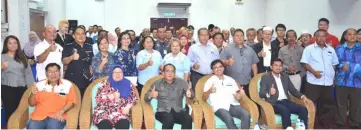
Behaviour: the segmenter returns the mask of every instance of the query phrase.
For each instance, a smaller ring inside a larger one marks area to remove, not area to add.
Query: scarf
[[[123,78],[123,79],[119,81],[115,81],[113,78],[113,72],[116,68],[120,68],[124,74],[124,69],[119,65],[115,65],[109,75],[109,78],[108,79],[111,87],[112,87],[120,93],[120,97],[125,98],[129,97],[132,89],[131,87],[131,83],[130,80],[129,80],[124,77]]]
[[[28,34],[30,35],[34,35],[34,39],[32,41],[29,37],[29,42],[26,43],[24,47],[24,52],[27,57],[33,57],[34,55],[34,51],[35,45],[39,43],[40,41],[41,43],[41,41],[37,34],[35,33],[37,32],[32,31]]]

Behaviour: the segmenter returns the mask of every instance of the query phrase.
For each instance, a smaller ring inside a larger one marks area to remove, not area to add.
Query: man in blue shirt
[[[329,114],[333,114],[330,110],[334,109],[334,103],[332,95],[333,85],[334,85],[335,67],[339,62],[336,54],[334,49],[330,46],[326,44],[327,34],[326,30],[317,30],[315,34],[316,42],[315,44],[310,45],[305,48],[300,62],[304,64],[304,67],[307,71],[307,82],[305,88],[305,95],[311,99],[315,103],[320,106],[325,106],[324,103],[333,107],[329,109],[328,107],[329,111],[321,107],[317,107],[317,113],[321,120],[324,120]],[[322,113],[326,113],[328,114],[320,115]]]
[[[198,31],[199,44],[198,42],[190,47],[188,52],[188,56],[192,63],[192,67],[190,79],[192,83],[192,88],[194,89],[197,82],[201,77],[207,74],[211,74],[212,72],[211,68],[210,67],[211,62],[217,59],[219,59],[219,53],[217,49],[212,43],[208,43],[209,37],[208,30],[205,28],[200,28]]]
[[[169,48],[169,43],[166,39],[165,30],[165,28],[158,28],[157,38],[158,38],[155,43],[155,49],[158,50],[162,57],[162,58],[167,54],[168,54],[169,51],[170,53]]]

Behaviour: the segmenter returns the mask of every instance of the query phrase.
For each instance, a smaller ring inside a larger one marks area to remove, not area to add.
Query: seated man
[[[292,102],[290,99],[289,93],[298,98],[302,99],[306,104],[310,102],[311,102],[308,98],[297,90],[292,83],[288,75],[281,73],[282,69],[283,63],[281,59],[276,59],[272,61],[271,66],[272,71],[268,73],[264,74],[264,75],[261,79],[260,85],[260,90],[259,94],[261,98],[265,98],[267,102],[271,103],[274,109],[275,113],[280,115],[282,119],[282,125],[283,129],[285,129],[289,127],[291,127],[291,118],[290,120],[291,113],[294,114],[298,114],[300,120],[303,120],[306,127],[307,129],[308,117],[308,112],[306,108],[302,106]]]
[[[209,96],[210,104],[214,111],[216,116],[220,118],[226,124],[228,129],[238,129],[234,123],[233,116],[241,120],[241,129],[250,129],[250,115],[245,109],[241,107],[238,101],[243,96],[245,96],[245,91],[244,93],[243,86],[240,90],[235,80],[228,76],[224,75],[224,66],[222,60],[214,60],[211,64],[211,68],[214,75],[206,81],[204,88],[204,92],[202,97],[205,101]]]
[[[62,79],[60,79],[61,69],[59,65],[55,63],[50,63],[45,68],[47,80],[39,81],[32,89],[32,91],[28,100],[29,105],[33,107],[35,106],[35,110],[31,113],[30,118],[27,124],[27,129],[63,129],[66,124],[66,112],[73,107],[76,102],[76,97],[74,87],[70,81]]]
[[[175,66],[171,64],[166,64],[163,68],[164,72],[162,73],[164,78],[154,82],[154,84],[150,88],[144,97],[146,102],[150,102],[152,99],[156,98],[158,101],[157,111],[154,117],[162,123],[162,129],[173,129],[174,122],[182,125],[182,129],[192,129],[192,120],[190,115],[184,110],[182,106],[183,102],[183,97],[185,94],[187,98],[194,98],[194,93],[191,89],[191,85],[188,85],[184,80],[180,78],[176,78],[175,74],[176,70]]]

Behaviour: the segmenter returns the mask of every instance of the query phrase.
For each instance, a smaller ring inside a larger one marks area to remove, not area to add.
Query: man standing
[[[286,45],[287,45],[287,40],[283,37],[285,37],[286,26],[283,24],[278,24],[275,28],[277,36],[277,38],[271,42],[273,43],[271,44],[278,46],[278,50]]]
[[[335,66],[339,63],[338,58],[332,46],[326,44],[327,35],[328,33],[324,30],[321,29],[316,31],[315,35],[316,43],[308,46],[305,48],[300,62],[304,64],[304,67],[307,71],[307,82],[305,86],[305,93],[312,101],[318,105],[316,112],[317,116],[322,120],[324,120],[328,114],[332,114],[334,108],[333,93],[333,88],[335,72]],[[331,110],[327,111],[323,108],[327,105],[332,106]]]
[[[50,63],[55,63],[59,64],[61,68],[63,67],[62,58],[61,60],[62,55],[63,47],[55,42],[54,40],[56,35],[56,30],[54,26],[50,25],[49,25],[45,27],[45,31],[43,32],[44,40],[35,46],[34,51],[34,56],[36,61],[38,62],[36,67],[37,73],[36,77],[37,81],[40,81],[46,79],[45,71],[45,67]],[[63,71],[61,71],[61,76],[63,76]]]
[[[89,26],[88,29],[87,33],[86,34],[87,37],[90,37],[92,35],[93,31],[93,26]]]
[[[246,44],[247,45],[251,47],[252,47],[256,44],[255,40],[257,33],[256,35],[256,30],[253,28],[249,28],[248,30],[247,28],[246,35],[247,39]]]
[[[224,40],[227,44],[231,42],[229,42],[230,36],[230,31],[225,29],[221,31],[223,32],[222,33],[224,37]]]
[[[115,32],[118,38],[119,38],[121,33],[121,30],[118,26],[115,30]]]
[[[169,49],[169,43],[166,39],[165,34],[165,28],[158,28],[157,38],[158,38],[156,42],[155,43],[155,49],[158,50],[162,57],[163,58],[167,53],[168,55]]]
[[[320,20],[319,18],[318,25],[318,29],[321,29],[326,31],[327,32],[327,36],[326,43],[327,44],[333,47],[334,48],[336,48],[339,44],[340,41],[339,40],[336,36],[333,35],[328,32],[329,27],[329,23],[330,23],[328,19],[326,18],[321,18]],[[314,39],[316,38],[312,38],[311,42],[312,40],[312,44],[313,43],[318,40]]]
[[[257,41],[255,42],[259,43],[263,41],[263,28],[261,28],[257,30]]]
[[[223,64],[221,60],[216,60],[211,63],[211,67],[214,75],[207,80],[205,84],[202,97],[204,101],[209,100],[215,114],[218,117],[225,123],[228,129],[238,129],[234,122],[233,117],[235,117],[241,120],[241,124],[240,129],[250,129],[250,115],[248,111],[240,105],[238,101],[242,99],[245,94],[243,87],[239,88],[235,80],[230,77],[223,74],[224,70]]]
[[[186,96],[186,98],[193,99],[194,97],[194,93],[191,89],[193,88],[189,85],[182,79],[175,76],[176,70],[175,66],[171,64],[166,64],[163,69],[163,78],[154,82],[144,97],[145,102],[149,102],[153,99],[157,99],[158,104],[156,113],[155,118],[162,123],[162,129],[173,129],[174,122],[182,125],[181,129],[192,129],[192,118],[185,110],[182,106],[183,102],[183,97]]]
[[[224,64],[225,64],[226,68],[225,74],[231,77],[237,81],[240,84],[245,87],[245,91],[248,96],[249,96],[248,86],[251,79],[251,72],[253,72],[253,76],[257,74],[257,64],[259,60],[256,54],[253,49],[249,46],[244,44],[244,34],[243,30],[237,28],[234,32],[233,39],[234,43],[230,45],[223,49],[220,55],[220,58]],[[252,69],[249,68],[251,67]]]
[[[165,36],[166,34],[166,40],[169,42],[173,37],[172,31],[169,29],[167,29],[166,32]]]
[[[270,67],[271,61],[277,58],[278,56],[278,52],[279,50],[277,45],[273,44],[271,44],[272,34],[272,28],[268,27],[264,27],[262,31],[263,37],[263,41],[262,41],[259,43],[255,44],[253,48],[259,58],[259,63],[258,61],[257,67],[258,73],[261,73],[271,71]]]
[[[286,128],[291,127],[291,114],[295,114],[299,115],[299,119],[303,120],[307,130],[308,118],[308,112],[306,108],[291,101],[289,93],[298,98],[303,100],[307,104],[312,104],[310,100],[304,95],[297,90],[292,83],[290,78],[286,75],[281,73],[282,69],[283,63],[281,59],[276,59],[272,61],[272,72],[264,74],[261,79],[260,86],[260,90],[259,94],[261,98],[265,98],[267,102],[271,103],[274,109],[275,114],[279,114],[282,119],[282,125],[283,129],[288,129]]]
[[[91,62],[91,60],[93,56],[92,45],[85,43],[85,31],[82,27],[77,27],[74,32],[73,36],[75,39],[75,41],[66,45],[62,54],[62,59],[64,64],[67,64],[68,67],[65,73],[65,79],[67,79],[71,81],[77,85],[81,93],[82,97],[87,87],[90,83],[92,79]]]
[[[283,61],[283,70],[288,74],[290,79],[294,86],[299,92],[301,87],[302,81],[302,77],[303,77],[305,73],[303,67],[302,67],[300,62],[302,55],[303,51],[303,47],[296,45],[296,40],[297,36],[295,31],[293,30],[288,30],[286,34],[287,42],[288,40],[288,45],[285,46],[280,49],[278,57],[279,58]]]
[[[211,62],[214,60],[219,59],[219,54],[217,49],[212,43],[208,43],[208,41],[209,37],[207,28],[199,28],[198,33],[199,43],[197,43],[191,46],[188,51],[188,56],[192,63],[191,75],[190,80],[191,80],[193,89],[194,89],[196,84],[199,79],[205,75],[213,73],[210,67]]]
[[[308,47],[307,46],[312,44],[311,41],[312,35],[306,31],[303,31],[301,34],[301,43],[303,43],[299,46],[302,46],[304,48]]]

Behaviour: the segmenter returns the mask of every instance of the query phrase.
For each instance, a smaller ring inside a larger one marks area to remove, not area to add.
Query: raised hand
[[[55,44],[56,43],[53,43],[49,46],[48,51],[52,52],[56,51],[56,47],[57,48]]]
[[[318,79],[320,79],[322,76],[322,71],[314,71],[316,72],[312,74]]]
[[[72,56],[73,58],[73,60],[78,60],[79,58],[79,54],[77,53],[77,49],[74,49],[74,52]]]
[[[200,66],[199,67],[198,60],[195,64],[194,62],[193,68],[196,70],[198,70]]]
[[[151,58],[150,59],[148,62],[149,66],[152,66],[153,64],[153,62]]]
[[[192,93],[191,94],[192,85],[190,84],[189,83],[188,88],[186,92],[186,97],[190,98]]]
[[[229,60],[229,66],[232,66],[235,62],[233,55]]]
[[[270,95],[272,96],[276,94],[276,89],[274,88],[274,84],[272,84],[272,86],[270,90]]]
[[[34,86],[33,88],[32,86],[31,92],[33,95],[37,94],[39,92],[36,86]]]
[[[349,68],[348,64],[344,64],[343,66],[343,70],[346,71],[350,70],[349,69]]]
[[[152,89],[150,97],[153,98],[157,98],[158,96],[158,92],[154,89],[157,87],[153,86],[153,89]]]
[[[106,56],[102,56],[102,60],[101,63],[104,64],[108,63],[108,58]]]
[[[2,61],[1,64],[1,69],[5,69],[8,68],[8,62],[6,61]]]

